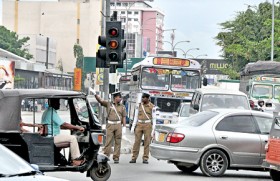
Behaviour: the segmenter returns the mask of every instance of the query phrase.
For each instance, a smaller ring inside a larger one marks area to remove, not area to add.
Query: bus
[[[129,74],[125,75],[122,75],[119,79],[118,87],[118,91],[122,91],[121,92],[125,97],[129,92],[129,88],[131,77],[131,75]]]
[[[170,124],[173,117],[173,112],[177,112],[176,111],[179,105],[183,102],[190,102],[193,94],[196,89],[201,87],[202,79],[201,72],[201,66],[198,62],[194,60],[177,58],[171,57],[147,57],[142,61],[136,64],[132,67],[130,85],[130,91],[128,100],[127,104],[128,110],[128,117],[131,125],[134,119],[137,119],[136,110],[138,110],[141,99],[143,93],[147,93],[150,94],[151,102],[155,105],[157,109],[156,114],[156,120],[157,124]],[[206,86],[206,80],[202,80],[205,84]]]

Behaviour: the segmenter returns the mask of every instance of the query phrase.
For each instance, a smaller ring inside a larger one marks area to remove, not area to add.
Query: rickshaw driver
[[[48,109],[45,110],[42,116],[42,124],[47,124],[48,128],[48,135],[52,135],[53,133],[54,139],[54,144],[57,145],[60,143],[66,143],[66,142],[70,143],[70,149],[72,162],[71,166],[78,166],[84,163],[86,161],[84,160],[78,159],[80,156],[80,152],[77,140],[75,136],[71,135],[61,135],[60,133],[60,129],[78,130],[79,131],[83,132],[85,131],[83,127],[73,125],[65,122],[61,119],[57,113],[57,111],[60,107],[60,103],[58,98],[52,98],[50,100]],[[51,125],[53,120],[53,126]]]

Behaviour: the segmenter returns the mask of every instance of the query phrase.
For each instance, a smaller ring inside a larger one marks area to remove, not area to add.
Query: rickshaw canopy
[[[39,99],[60,98],[66,98],[64,99],[73,98],[86,98],[86,94],[82,93],[83,92],[67,91],[60,90],[46,89],[13,89],[7,90],[0,90],[0,131],[3,132],[11,132],[16,131],[17,133],[20,129],[20,124],[19,126],[21,114],[21,102],[22,100],[27,98],[32,99]]]

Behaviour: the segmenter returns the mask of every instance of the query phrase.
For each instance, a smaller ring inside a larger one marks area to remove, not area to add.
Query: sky
[[[154,0],[153,2],[149,2],[152,6],[160,9],[164,12],[165,16],[164,23],[164,29],[171,29],[175,28],[175,37],[174,44],[179,41],[186,40],[190,41],[190,43],[181,43],[177,44],[176,48],[180,48],[186,51],[193,48],[199,48],[199,50],[191,50],[187,53],[191,56],[196,57],[199,55],[203,55],[207,54],[207,56],[200,56],[200,58],[214,58],[212,59],[220,58],[221,52],[221,48],[215,44],[218,42],[213,39],[221,31],[221,27],[219,24],[226,21],[231,20],[235,18],[238,12],[246,10],[249,5],[253,6],[268,0]],[[171,31],[166,31],[164,34],[164,41],[171,41],[170,36]],[[2,0],[0,0],[0,26],[2,23]],[[171,47],[169,43],[165,43],[164,50],[170,51]],[[178,50],[178,56],[182,56],[182,51]]]
[[[191,43],[180,43],[174,48],[180,48],[186,51],[192,48],[198,48],[201,50],[191,50],[187,53],[190,54],[194,57],[201,55],[207,54],[207,56],[198,56],[201,58],[208,58],[219,59],[221,54],[221,48],[215,44],[218,42],[213,39],[221,30],[221,26],[218,25],[221,23],[229,20],[233,20],[236,16],[239,11],[245,11],[248,7],[248,5],[254,6],[267,1],[265,0],[154,0],[154,2],[150,3],[153,7],[156,7],[160,9],[165,13],[164,24],[164,29],[171,29],[175,28],[175,38],[174,43],[185,40],[189,40]],[[171,42],[170,35],[171,31],[165,31],[164,34],[164,40]],[[169,43],[165,43],[164,48],[166,50],[171,50],[171,46]],[[182,51],[178,50],[178,56],[182,56]],[[271,0],[267,2],[273,2]]]

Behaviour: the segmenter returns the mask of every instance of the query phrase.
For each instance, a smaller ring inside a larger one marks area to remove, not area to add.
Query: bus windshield
[[[149,68],[145,67],[147,68],[143,68],[142,72],[142,76],[141,85],[143,89],[148,89],[163,90],[167,90],[169,89],[170,75],[169,77],[170,72],[168,69],[156,68]]]
[[[174,91],[186,91],[190,89],[195,89],[199,87],[199,83],[200,79],[199,72],[182,70],[174,70],[172,71],[171,82],[171,90]]]

